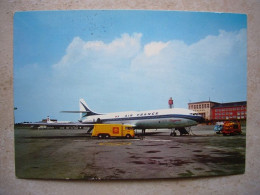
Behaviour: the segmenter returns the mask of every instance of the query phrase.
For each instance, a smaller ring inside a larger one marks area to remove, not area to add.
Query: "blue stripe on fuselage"
[[[143,120],[156,119],[173,118],[181,118],[188,119],[196,121],[200,121],[201,119],[201,117],[199,116],[188,115],[172,114],[167,114],[165,115],[161,115],[147,116],[131,117],[114,118],[102,119],[101,120],[105,122],[108,121],[115,121],[132,120]]]

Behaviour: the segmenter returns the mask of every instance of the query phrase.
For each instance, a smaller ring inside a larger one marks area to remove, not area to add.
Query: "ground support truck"
[[[214,125],[214,130],[216,134],[218,134],[222,133],[224,122],[217,122],[215,126]]]
[[[93,129],[92,136],[93,137],[104,138],[117,137],[134,138],[135,134],[135,132],[132,126],[128,125],[116,124],[95,124]]]
[[[236,134],[241,135],[242,133],[241,126],[239,122],[227,121],[226,122],[225,121],[222,129],[221,132],[224,136],[227,135],[238,135]]]

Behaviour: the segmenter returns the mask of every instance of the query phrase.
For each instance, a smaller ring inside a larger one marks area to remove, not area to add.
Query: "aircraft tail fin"
[[[79,109],[81,110],[77,111],[62,111],[60,112],[67,113],[80,113],[82,116],[81,117],[89,116],[94,115],[99,115],[98,113],[94,112],[91,110],[89,108],[84,100],[84,99],[81,98],[79,101]]]
[[[84,117],[85,116],[96,115],[98,115],[98,113],[92,111],[88,106],[83,98],[82,97],[79,101],[79,105],[80,111],[81,113],[85,113]]]

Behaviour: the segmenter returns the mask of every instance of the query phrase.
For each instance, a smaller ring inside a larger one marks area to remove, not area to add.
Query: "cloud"
[[[167,42],[157,41],[152,41],[142,46],[141,41],[142,33],[134,33],[130,35],[126,33],[108,43],[99,40],[93,41],[85,41],[76,36],[67,48],[66,53],[58,63],[52,66],[57,78],[63,83],[67,83],[72,86],[76,84],[80,88],[85,88],[86,91],[94,93],[97,88],[109,97],[121,90],[121,93],[118,98],[126,98],[130,88],[133,94],[137,94],[141,96],[150,96],[159,92],[165,94],[173,94],[181,100],[182,97],[190,98],[191,96],[198,101],[203,100],[212,95],[219,99],[225,93],[236,93],[240,87],[234,87],[236,84],[236,79],[242,82],[246,82],[246,78],[242,71],[246,71],[246,29],[241,29],[240,31],[230,32],[220,30],[218,35],[209,35],[197,42],[190,45],[181,40],[168,40]],[[65,79],[68,76],[74,80],[68,83]],[[220,88],[225,84],[226,88]]]
[[[115,39],[111,42],[106,44],[102,41],[84,41],[79,37],[75,37],[68,47],[66,53],[58,63],[53,65],[53,68],[59,70],[59,71],[65,68],[81,66],[83,63],[83,66],[100,67],[105,68],[103,67],[112,68],[118,64],[118,60],[128,60],[134,57],[139,51],[141,47],[140,40],[143,35],[139,33],[135,33],[132,35],[126,34],[122,34],[121,37]]]
[[[218,35],[214,36],[210,35],[199,41],[191,45],[186,45],[183,41],[177,40],[172,40],[165,42],[154,42],[146,44],[142,53],[141,53],[133,59],[131,65],[133,71],[141,71],[147,75],[162,74],[161,76],[166,73],[171,74],[177,72],[185,74],[191,71],[198,72],[202,70],[208,70],[211,68],[215,69],[235,67],[245,63],[246,47],[246,31],[247,30],[243,29],[238,32],[228,32],[220,30]],[[232,64],[235,60],[236,64]],[[164,52],[159,52],[162,50]]]
[[[213,101],[237,101],[246,99],[246,29],[241,29],[240,31],[232,32],[220,30],[218,35],[209,35],[197,42],[190,45],[181,40],[169,40],[165,42],[152,40],[146,44],[142,44],[141,39],[143,35],[141,33],[123,34],[107,43],[101,40],[85,41],[80,37],[75,37],[66,49],[66,53],[57,63],[52,65],[51,69],[42,68],[37,64],[27,66],[20,70],[16,68],[16,93],[22,97],[26,90],[22,93],[23,86],[29,86],[39,92],[36,99],[41,105],[45,105],[43,116],[48,115],[51,107],[57,111],[68,109],[75,110],[78,98],[82,97],[87,99],[87,103],[95,110],[99,112],[106,112],[163,108],[167,107],[167,99],[172,96],[177,107],[187,107],[188,100],[195,101],[207,100],[210,96]],[[29,93],[25,96],[29,99]],[[69,120],[70,116],[64,120]]]
[[[168,43],[167,41],[167,43],[159,42],[152,42],[150,43],[146,45],[145,44],[144,51],[145,55],[149,57],[151,56],[158,55],[161,51],[162,50],[166,47],[167,47]]]
[[[246,49],[246,29],[241,29],[240,31],[230,32],[220,30],[218,35],[210,35],[193,44],[189,45],[180,40],[170,40],[166,42],[154,42],[144,45],[144,49],[131,61],[131,74],[135,79],[138,84],[141,80],[150,84],[149,90],[153,90],[155,92],[164,88],[163,94],[172,94],[180,102],[185,98],[195,101],[199,101],[206,100],[210,97],[216,101],[237,101],[246,99]],[[154,46],[159,49],[150,51],[160,51],[151,53],[154,55],[147,55],[147,48]]]

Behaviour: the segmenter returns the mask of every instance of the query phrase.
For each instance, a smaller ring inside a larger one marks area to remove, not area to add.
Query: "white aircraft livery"
[[[80,99],[80,111],[64,111],[62,112],[81,113],[84,115],[80,121],[83,124],[93,124],[97,123],[110,124],[121,124],[130,125],[137,129],[142,129],[144,133],[145,129],[160,129],[165,128],[172,129],[176,129],[180,131],[185,132],[185,127],[188,127],[196,125],[204,120],[197,112],[187,109],[180,108],[164,109],[159,110],[137,111],[133,111],[121,112],[102,114],[94,112],[88,107],[84,99]]]
[[[135,111],[119,112],[103,114],[94,112],[88,107],[84,99],[80,99],[79,103],[80,105],[80,111],[61,111],[67,113],[80,113],[83,115],[78,122],[56,122],[50,121],[49,117],[47,118],[47,122],[23,123],[19,123],[33,128],[42,126],[58,128],[63,127],[76,127],[81,128],[86,127],[90,127],[89,132],[93,129],[94,125],[99,123],[108,124],[119,124],[130,125],[136,129],[142,129],[142,133],[145,134],[145,129],[171,129],[171,135],[176,135],[175,130],[177,130],[182,134],[189,134],[185,128],[197,125],[199,123],[204,121],[204,118],[194,111],[186,109],[180,108],[176,108],[156,110],[140,111]]]

